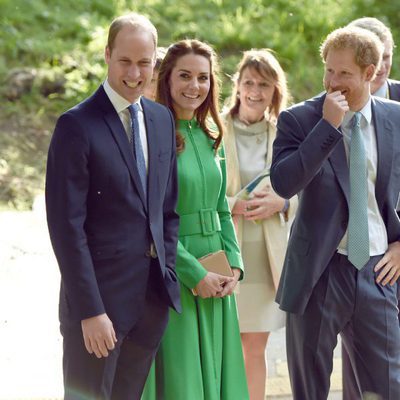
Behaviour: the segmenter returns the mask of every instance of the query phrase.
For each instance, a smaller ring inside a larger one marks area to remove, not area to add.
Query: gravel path
[[[0,387],[0,400],[50,400],[61,399],[63,395],[61,364],[61,350],[62,344],[58,322],[58,304],[59,274],[55,259],[50,246],[45,219],[43,202],[40,198],[33,212],[0,212]],[[284,341],[285,334],[283,329],[271,335],[268,354],[270,377],[268,387],[269,399],[291,400]],[[340,352],[337,348],[335,355],[334,371],[332,377],[332,391],[329,400],[339,399],[341,383]]]

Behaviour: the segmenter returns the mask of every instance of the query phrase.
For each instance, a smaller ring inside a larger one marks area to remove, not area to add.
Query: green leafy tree
[[[252,48],[270,48],[274,50],[288,76],[289,85],[294,101],[299,101],[318,93],[323,89],[322,82],[323,68],[319,54],[320,43],[331,30],[345,25],[351,20],[365,15],[377,17],[392,28],[395,42],[400,41],[400,9],[395,1],[369,0],[354,0],[350,2],[342,0],[201,0],[76,0],[72,2],[57,0],[0,0],[0,69],[2,105],[0,109],[0,205],[21,208],[29,207],[35,194],[42,191],[47,147],[56,118],[62,112],[89,95],[105,77],[106,71],[103,57],[107,26],[115,16],[131,11],[139,12],[148,16],[158,29],[160,45],[167,46],[174,41],[185,38],[197,38],[213,45],[219,55],[222,67],[223,99],[228,96],[231,89],[230,78],[234,72],[242,51]],[[31,89],[19,98],[11,99],[7,96],[9,73],[17,68],[27,68],[35,70],[35,79]],[[400,52],[395,52],[392,75],[399,77]]]

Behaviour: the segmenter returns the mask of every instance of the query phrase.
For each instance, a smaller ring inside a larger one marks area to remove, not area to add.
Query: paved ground
[[[53,400],[62,398],[61,352],[61,339],[58,328],[57,311],[59,278],[58,269],[50,247],[42,204],[38,203],[35,212],[0,212],[0,378],[0,400]],[[290,400],[291,396],[287,370],[284,342],[284,329],[271,335],[268,353],[268,359],[270,371],[270,379],[268,383],[268,399]],[[341,382],[340,353],[338,348],[335,353],[334,371],[332,377],[332,389],[329,399],[334,400],[341,398]]]

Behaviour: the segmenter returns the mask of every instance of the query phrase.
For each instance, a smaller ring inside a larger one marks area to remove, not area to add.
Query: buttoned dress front
[[[207,137],[195,119],[190,121],[178,120],[177,128],[185,140],[185,150],[178,155],[179,194],[177,210],[180,216],[180,226],[176,268],[181,287],[182,314],[170,311],[170,320],[144,391],[142,400],[244,400],[249,398],[248,393],[240,337],[235,296],[204,299],[193,295],[192,290],[206,275],[206,271],[198,261],[198,258],[221,249],[225,250],[231,267],[242,269],[242,261],[225,193],[226,189],[226,177],[223,150],[216,153],[213,147],[213,140]]]

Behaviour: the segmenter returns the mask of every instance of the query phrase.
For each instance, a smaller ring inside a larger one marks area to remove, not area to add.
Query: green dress
[[[177,210],[181,218],[177,256],[176,269],[181,286],[182,315],[171,310],[169,323],[147,381],[142,400],[249,400],[243,359],[235,296],[204,299],[193,295],[191,290],[207,274],[197,258],[224,248],[230,265],[242,269],[242,262],[227,201],[225,196],[226,184],[225,162],[222,149],[218,156],[212,147],[213,141],[206,136],[195,119],[190,121],[180,120],[177,125],[185,140],[185,149],[178,157],[179,197]]]

